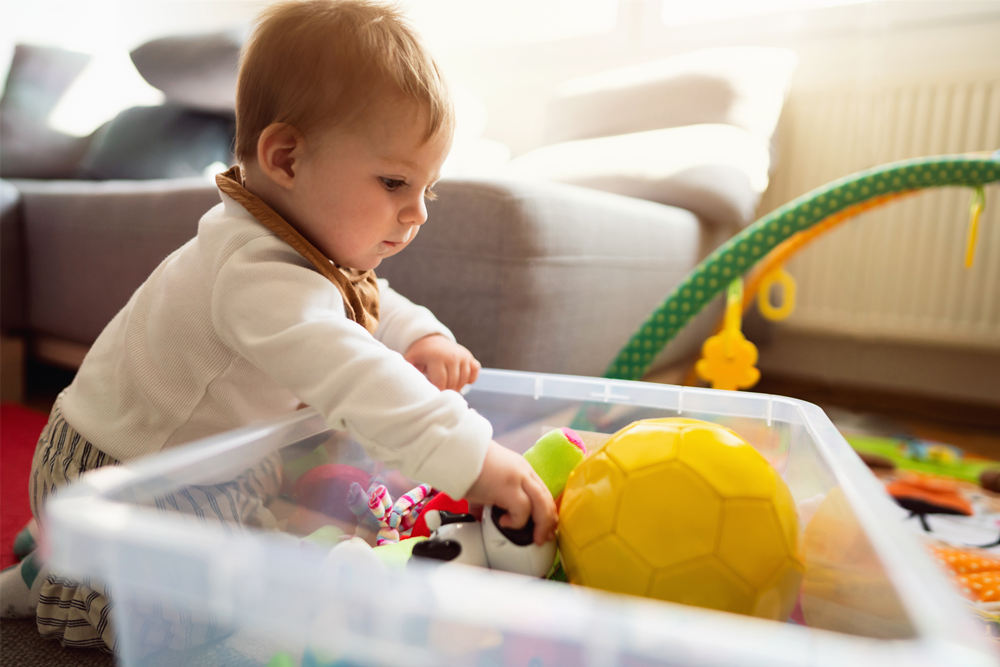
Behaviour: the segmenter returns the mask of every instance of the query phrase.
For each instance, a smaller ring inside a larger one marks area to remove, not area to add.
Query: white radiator
[[[986,187],[986,208],[981,218],[973,269],[964,268],[971,188],[930,189],[858,216],[820,237],[790,261],[787,267],[798,283],[797,309],[783,325],[794,329],[864,337],[868,340],[892,340],[1000,350],[1000,185]],[[1000,150],[1000,72],[964,81],[916,82],[893,87],[865,82],[793,90],[786,107],[779,138],[777,168],[760,210],[763,214],[816,187],[857,171],[904,158],[953,153]]]

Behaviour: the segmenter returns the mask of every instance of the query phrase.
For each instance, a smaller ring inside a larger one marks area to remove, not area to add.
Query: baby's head
[[[236,97],[236,157],[243,165],[255,160],[260,133],[271,123],[288,123],[307,135],[334,125],[351,126],[365,122],[371,113],[401,101],[413,103],[413,111],[421,114],[428,138],[440,131],[451,133],[454,122],[452,102],[437,66],[397,11],[389,6],[365,0],[295,0],[275,4],[263,12],[242,54]]]
[[[306,0],[278,4],[265,11],[245,48],[238,79],[236,157],[245,168],[248,188],[272,207],[339,266],[365,270],[376,267],[382,259],[401,251],[414,237],[427,216],[425,205],[451,144],[454,122],[452,103],[437,66],[395,10],[366,0]]]

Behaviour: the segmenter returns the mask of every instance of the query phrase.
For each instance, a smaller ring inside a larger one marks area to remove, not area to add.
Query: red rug
[[[0,569],[16,563],[12,548],[15,537],[31,517],[30,503],[28,497],[28,479],[36,442],[47,421],[47,415],[17,404],[1,404],[0,409]]]

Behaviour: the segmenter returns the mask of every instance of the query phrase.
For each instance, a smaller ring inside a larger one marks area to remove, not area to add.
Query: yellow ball
[[[793,498],[783,480],[762,455],[730,429],[700,420],[674,418],[638,420],[619,431],[574,470],[567,482],[560,509],[559,545],[569,582],[615,592],[631,594],[785,621],[792,611],[804,568],[798,550],[798,526]]]

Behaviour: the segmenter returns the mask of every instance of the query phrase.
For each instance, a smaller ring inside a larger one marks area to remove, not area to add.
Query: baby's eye
[[[437,193],[431,188],[426,188],[424,194],[425,199],[429,201],[435,201],[438,197]]]
[[[406,184],[404,180],[386,177],[380,177],[380,180],[385,188],[389,191],[394,191]]]

